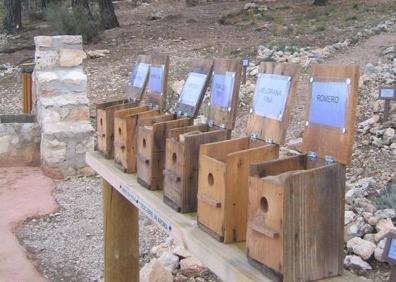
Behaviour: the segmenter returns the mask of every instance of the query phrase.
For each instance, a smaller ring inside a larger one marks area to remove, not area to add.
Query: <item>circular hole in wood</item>
[[[208,176],[208,182],[210,186],[211,184],[211,187],[214,183],[214,177],[212,173],[209,173]]]
[[[119,132],[119,134],[120,136],[122,131],[120,127],[118,130]]]
[[[177,157],[176,153],[173,153],[172,156],[172,160],[174,164],[176,163],[177,159]]]
[[[145,149],[146,145],[146,140],[147,139],[143,138],[143,146]]]
[[[260,201],[260,206],[262,211],[266,213],[267,211],[268,213],[268,202],[266,198],[264,197],[262,197]]]

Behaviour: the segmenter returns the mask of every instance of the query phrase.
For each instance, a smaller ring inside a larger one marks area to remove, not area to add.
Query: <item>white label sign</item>
[[[131,86],[138,88],[143,88],[145,81],[146,81],[149,70],[150,65],[145,63],[139,63],[135,68],[131,76],[131,78],[129,84]]]
[[[196,73],[190,72],[192,73],[189,73],[186,81],[183,87],[181,94],[180,103],[191,106],[196,106],[198,102],[205,85],[207,77],[207,75],[206,74]]]
[[[163,82],[164,76],[163,78],[164,72],[164,66],[157,67],[151,66],[150,68],[149,83],[149,87],[150,91],[157,93],[161,95],[162,95],[162,88]]]
[[[391,88],[383,88],[380,90],[380,94],[381,98],[392,98],[394,97],[394,93],[395,89]]]
[[[392,259],[392,260],[396,260],[396,239],[392,239],[390,245],[388,255],[388,257]]]
[[[151,207],[144,203],[144,202],[138,195],[134,193],[132,188],[127,187],[123,185],[121,185],[119,190],[124,197],[126,198],[134,205],[140,210],[142,211],[155,222],[168,232],[172,230],[172,229],[171,225],[164,220],[161,216],[154,211]]]
[[[272,119],[281,120],[285,109],[287,98],[289,93],[291,77],[287,76],[273,74],[269,74],[259,73],[255,93],[253,101],[253,106],[255,114]]]
[[[215,74],[213,75],[211,91],[210,101],[212,106],[224,108],[228,108],[231,103],[234,85],[235,73],[227,71],[225,75],[219,74]]]
[[[320,124],[341,129],[345,127],[345,119],[349,86],[348,81],[339,82],[312,81],[312,93],[310,105],[309,118],[309,122]]]

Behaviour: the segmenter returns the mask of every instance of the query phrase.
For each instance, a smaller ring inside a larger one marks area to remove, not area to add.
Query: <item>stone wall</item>
[[[32,75],[33,83],[33,111],[36,115],[42,130],[41,137],[41,164],[44,171],[47,175],[57,178],[93,173],[85,163],[85,152],[94,148],[94,131],[89,121],[89,111],[87,93],[87,78],[81,65],[83,60],[86,56],[82,48],[82,36],[39,36],[34,38],[36,47],[35,58],[35,69]]]
[[[34,116],[24,115],[4,115],[0,117],[0,166],[40,165],[40,125],[35,121]]]

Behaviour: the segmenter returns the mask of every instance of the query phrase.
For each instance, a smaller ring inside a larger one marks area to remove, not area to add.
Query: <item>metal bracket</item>
[[[318,153],[314,152],[311,151],[307,153],[307,156],[309,160],[316,160],[317,158],[317,154]]]
[[[334,157],[326,155],[325,158],[325,162],[327,165],[335,163],[336,161]]]
[[[176,114],[178,118],[179,117],[183,115],[184,114],[180,111],[179,110]]]
[[[225,124],[220,124],[220,128],[225,129],[226,128]]]
[[[213,121],[209,120],[208,122],[208,126],[211,128],[212,128],[214,124]]]
[[[257,134],[256,133],[252,133],[250,137],[250,139],[252,142],[256,142],[257,140]]]
[[[264,141],[268,144],[274,144],[274,143],[273,139],[269,138],[268,138]]]

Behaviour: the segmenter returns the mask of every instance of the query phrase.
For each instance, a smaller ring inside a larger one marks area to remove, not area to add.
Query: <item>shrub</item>
[[[396,183],[391,183],[388,184],[388,185],[384,190],[374,201],[378,209],[382,209],[391,208],[395,209],[396,207]]]
[[[71,9],[61,5],[51,4],[46,10],[45,14],[46,18],[51,24],[57,33],[67,35],[82,35],[84,42],[88,42],[97,41],[99,38],[99,34],[101,29],[99,22],[89,17],[84,13],[83,9],[79,7]]]

